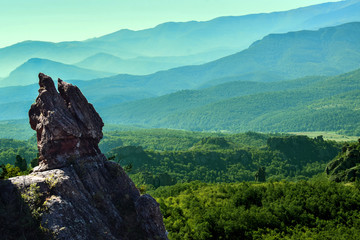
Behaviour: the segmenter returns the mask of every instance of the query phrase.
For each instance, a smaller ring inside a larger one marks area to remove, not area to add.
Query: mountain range
[[[82,64],[89,57],[93,58],[102,53],[109,54],[122,59],[133,59],[137,57],[145,57],[148,63],[141,67],[141,58],[139,60],[139,70],[119,68],[117,73],[146,74],[171,67],[208,62],[245,49],[255,41],[271,33],[285,33],[291,31],[306,30],[316,30],[322,27],[332,26],[355,21],[360,21],[360,0],[346,0],[348,1],[332,2],[287,11],[261,14],[221,17],[209,21],[199,22],[194,21],[178,23],[172,22],[161,24],[153,28],[138,31],[122,30],[104,36],[83,41],[53,43],[49,42],[27,41],[0,49],[0,77],[6,77],[16,68],[32,58],[39,58],[69,64]],[[172,58],[173,65],[166,65],[157,58],[152,57],[165,57]],[[184,64],[178,57],[196,55],[194,62],[190,60]]]
[[[124,30],[98,38],[80,42],[62,43],[24,42],[0,50],[0,62],[5,61],[3,57],[9,54],[9,62],[35,55],[12,71],[7,77],[0,79],[0,120],[27,119],[27,112],[37,93],[37,74],[42,71],[55,79],[59,77],[78,86],[87,98],[93,104],[107,123],[139,125],[144,127],[169,128],[203,131],[313,131],[317,130],[332,131],[341,131],[348,134],[360,134],[360,128],[357,121],[359,105],[356,101],[359,95],[360,63],[360,22],[352,22],[318,29],[314,26],[341,23],[358,18],[360,0],[344,1],[317,5],[284,12],[236,17],[224,17],[205,22],[171,23],[162,24],[152,29],[137,31]],[[239,49],[245,48],[242,42],[232,43],[225,39],[231,35],[234,42],[240,38],[240,33],[233,30],[242,26],[241,33],[247,35],[251,24],[258,27],[253,33],[271,31],[280,32],[290,28],[313,29],[269,34],[254,42],[247,48],[230,55],[229,52],[235,51],[235,44]],[[188,40],[182,38],[181,32],[184,36],[199,35],[198,40],[202,45],[188,52],[181,48],[196,38],[195,36]],[[156,56],[150,52],[160,48],[154,41],[158,40],[168,52],[168,56],[159,50]],[[123,71],[147,73],[156,72],[145,75],[116,74]],[[184,42],[171,50],[170,45],[180,39]],[[229,46],[224,51],[221,46],[209,47],[213,43]],[[218,43],[214,43],[215,35],[223,39]],[[205,64],[204,60],[212,58],[216,59]],[[155,48],[145,49],[148,43]],[[228,35],[224,36],[220,32],[225,30]],[[217,58],[227,51],[227,56]],[[171,68],[172,66],[198,64]],[[56,56],[57,60],[51,60],[51,55]],[[22,56],[17,55],[19,48]],[[135,45],[138,52],[132,50]],[[71,60],[71,64],[62,63]],[[181,57],[178,50],[184,53]]]
[[[239,132],[252,130],[268,132],[319,131],[335,131],[352,135],[360,135],[360,125],[358,121],[360,114],[360,104],[358,100],[360,93],[360,69],[348,73],[330,77],[308,77],[286,81],[274,82],[233,81],[211,87],[198,90],[185,90],[158,97],[116,104],[119,99],[108,105],[112,100],[110,95],[102,101],[89,94],[95,99],[94,105],[106,123],[134,125],[150,128],[162,128],[183,129],[197,131],[224,131]],[[0,102],[7,102],[11,97],[12,91],[17,91],[20,95],[11,102],[0,104],[2,114],[0,120],[7,119],[15,116],[19,119],[24,118],[32,101],[22,101],[22,94],[36,94],[37,85],[30,86],[1,88],[5,92],[0,92]],[[89,91],[89,89],[84,88],[82,92]]]
[[[143,75],[150,74],[161,70],[165,70],[176,67],[184,65],[200,64],[205,63],[204,59],[208,60],[212,59],[215,60],[224,54],[224,52],[213,51],[200,54],[184,56],[170,57],[139,57],[127,59],[120,58],[110,54],[104,53],[99,53],[91,56],[85,59],[80,62],[73,64],[79,67],[101,71],[117,73],[123,73]],[[229,52],[229,54],[233,52]]]
[[[117,104],[172,93],[184,89],[199,89],[230,82],[239,81],[276,82],[281,80],[312,75],[333,75],[353,70],[359,68],[360,56],[360,23],[355,22],[333,27],[324,28],[317,31],[302,31],[283,34],[272,34],[256,42],[247,49],[240,52],[203,65],[180,67],[144,76],[120,75],[85,81],[70,81],[80,87],[89,100],[99,109],[111,108]],[[2,107],[3,113],[0,120],[10,119],[27,118],[23,111],[17,111],[14,116],[8,112],[15,112],[9,105],[21,102],[33,102],[33,94],[18,94],[27,91],[28,87],[10,87],[0,88],[1,96],[8,96],[1,99],[0,104],[7,104]],[[72,74],[65,77],[73,77],[77,74],[83,76],[83,69],[40,59],[31,59],[20,68],[27,69],[33,78],[29,81],[26,75],[17,74],[25,82],[37,81],[35,72],[39,68],[32,67],[32,63],[40,62],[47,66],[61,66],[65,73],[71,68]],[[98,74],[108,74],[95,71],[88,77],[94,77]],[[263,85],[259,85],[255,88],[264,89]],[[54,77],[57,77],[60,72],[56,72]],[[114,109],[114,116],[119,111]],[[16,75],[16,70],[10,77]],[[11,98],[11,93],[17,96]]]
[[[14,86],[34,84],[34,80],[33,76],[37,76],[38,72],[45,72],[49,75],[53,76],[54,79],[60,78],[67,79],[78,79],[87,80],[99,78],[114,75],[113,73],[97,71],[95,70],[86,69],[75,66],[52,61],[45,59],[36,58],[32,58],[11,72],[9,76],[1,81],[0,82],[0,86]]]
[[[200,88],[207,85],[214,85],[229,81],[240,80],[236,78],[238,77],[243,80],[251,80],[274,81],[297,78],[312,75],[322,75],[326,76],[339,74],[360,68],[360,22],[355,22],[333,27],[324,28],[317,31],[306,31],[292,32],[284,34],[271,34],[256,42],[247,49],[240,52],[205,64],[180,67],[143,76],[125,75],[121,75],[113,76],[99,80],[95,80],[103,83],[116,82],[124,88],[141,89],[156,95],[161,95],[184,89],[192,89]]]

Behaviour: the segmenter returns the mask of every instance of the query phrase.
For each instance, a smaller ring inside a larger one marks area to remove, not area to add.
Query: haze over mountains
[[[105,53],[124,59],[139,57],[150,57],[151,69],[146,67],[142,68],[140,63],[138,72],[126,71],[120,67],[118,73],[127,73],[138,74],[154,72],[165,67],[162,62],[158,63],[158,59],[151,60],[152,57],[175,57],[171,62],[177,63],[171,67],[184,65],[183,61],[177,60],[177,56],[197,55],[193,61],[189,60],[186,65],[202,63],[216,59],[245,49],[255,41],[271,33],[283,33],[305,29],[314,30],[322,27],[331,26],[354,21],[360,21],[360,4],[358,0],[345,1],[328,3],[282,12],[248,15],[236,17],[223,17],[204,22],[167,23],[161,24],[153,28],[139,31],[123,30],[101,37],[79,42],[66,42],[56,43],[33,41],[24,42],[0,49],[0,77],[5,77],[16,68],[32,58],[40,58],[68,64],[75,64],[81,62],[90,57],[97,58],[99,53]]]
[[[148,74],[153,73],[160,70],[166,70],[180,65],[199,64],[204,63],[204,59],[208,59],[217,58],[217,56],[221,56],[224,54],[223,50],[220,54],[220,52],[208,52],[203,54],[191,55],[187,56],[169,57],[139,57],[127,59],[123,59],[110,54],[104,53],[99,53],[89,57],[85,59],[80,62],[75,64],[76,66],[94,70],[101,71],[117,73],[124,73],[144,75]]]
[[[127,88],[147,91],[153,94],[160,95],[184,89],[190,89],[203,87],[207,85],[215,85],[229,81],[244,80],[252,80],[268,82],[295,78],[312,75],[334,75],[354,70],[360,67],[360,23],[349,23],[338,26],[321,29],[317,31],[306,31],[292,32],[284,34],[272,34],[259,41],[256,42],[247,49],[240,52],[203,65],[181,67],[159,72],[149,75],[143,76],[119,75],[93,81],[97,81],[109,84],[113,82],[125,89]]]
[[[302,31],[283,34],[272,34],[255,43],[247,49],[236,54],[202,65],[181,67],[145,76],[119,75],[85,82],[79,81],[74,81],[98,108],[109,107],[118,103],[170,93],[183,89],[199,88],[208,85],[215,85],[224,83],[228,81],[253,80],[268,82],[311,75],[332,75],[352,70],[359,67],[360,57],[360,23],[349,23],[338,26],[321,29],[317,31]],[[65,67],[71,68],[73,74],[68,77],[83,75],[82,69],[39,59],[33,59],[21,67],[30,71],[29,75],[36,75],[36,67],[32,66],[33,62],[41,62],[51,66],[61,66],[56,74],[61,74],[61,70],[68,71]],[[16,75],[27,81],[26,75],[20,75],[15,71],[10,77],[16,80]],[[93,71],[88,71],[86,76],[94,76],[98,74],[106,74]],[[32,101],[25,93],[20,101]],[[6,88],[5,92],[14,91],[23,91],[15,88]],[[3,110],[3,120],[10,116]],[[10,96],[6,101],[12,101]],[[114,115],[119,111],[114,111]],[[258,87],[262,89],[263,85]]]
[[[154,127],[214,131],[302,131],[329,130],[360,134],[360,126],[355,120],[358,116],[358,103],[360,72],[360,0],[353,0],[317,5],[284,12],[233,17],[224,17],[205,22],[165,23],[154,28],[140,31],[124,30],[98,38],[80,42],[47,43],[27,41],[0,50],[0,67],[5,73],[7,68],[12,70],[10,75],[0,80],[0,120],[27,119],[27,112],[37,93],[37,74],[42,71],[55,79],[59,77],[77,85],[108,123],[135,124],[145,127]],[[123,72],[139,74],[155,73],[144,75],[115,74]],[[17,64],[16,69],[10,69]]]
[[[60,78],[73,79],[77,79],[88,80],[103,77],[109,76],[113,75],[113,73],[97,71],[95,70],[86,69],[75,66],[52,61],[46,59],[32,58],[11,72],[9,76],[0,82],[1,86],[26,85],[33,84],[34,80],[29,76],[36,76],[40,72],[45,72],[54,77],[54,79]]]
[[[240,52],[203,65],[181,67],[159,72],[145,76],[134,76],[120,75],[110,78],[115,79],[121,82],[126,86],[141,86],[148,90],[160,95],[182,89],[187,89],[196,88],[207,82],[218,78],[233,77],[238,75],[251,74],[255,77],[257,73],[264,73],[275,74],[283,78],[288,79],[311,75],[334,75],[359,68],[360,54],[360,23],[349,23],[343,25],[321,29],[317,31],[308,31],[292,32],[284,34],[272,34],[253,44],[247,49]]]

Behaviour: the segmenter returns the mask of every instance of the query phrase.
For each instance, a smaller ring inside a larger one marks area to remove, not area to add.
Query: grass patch
[[[315,132],[288,132],[289,134],[300,135],[304,135],[309,137],[312,138],[322,135],[325,140],[331,140],[339,142],[348,142],[357,141],[359,138],[359,136],[350,136],[338,134],[335,132],[317,131],[313,131]]]

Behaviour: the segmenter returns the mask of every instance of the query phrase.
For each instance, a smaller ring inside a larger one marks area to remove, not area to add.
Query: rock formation
[[[29,111],[30,125],[36,131],[39,154],[39,165],[31,174],[10,179],[11,183],[15,185],[20,191],[24,200],[28,203],[33,215],[40,221],[42,230],[48,238],[58,239],[167,239],[158,203],[149,195],[140,195],[134,184],[118,164],[108,161],[98,148],[98,144],[102,136],[103,121],[91,104],[86,99],[78,88],[59,79],[57,92],[52,79],[46,75],[39,73],[39,95]]]
[[[40,166],[34,171],[40,171],[63,167],[67,165],[69,161],[82,157],[95,156],[100,153],[98,144],[102,137],[102,128],[104,125],[100,117],[93,107],[86,99],[78,88],[59,79],[58,84],[59,93],[56,91],[53,80],[40,72],[39,77],[39,95],[36,100],[36,103],[32,105],[29,114],[31,128],[36,130],[38,143]]]

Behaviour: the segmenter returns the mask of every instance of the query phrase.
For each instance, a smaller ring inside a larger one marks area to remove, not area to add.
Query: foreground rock
[[[57,92],[51,78],[43,74],[39,74],[39,95],[29,111],[30,125],[37,133],[37,137],[39,153],[39,165],[31,175],[17,177],[10,180],[20,191],[24,200],[29,206],[33,216],[41,222],[41,230],[46,234],[46,238],[59,239],[167,239],[158,203],[149,195],[140,196],[139,192],[123,170],[118,164],[108,161],[98,148],[98,144],[102,136],[103,122],[93,107],[86,99],[77,87],[59,80]]]

